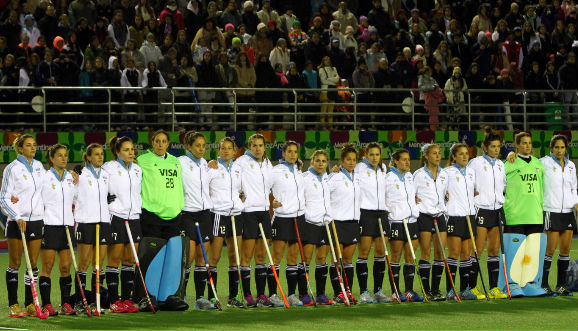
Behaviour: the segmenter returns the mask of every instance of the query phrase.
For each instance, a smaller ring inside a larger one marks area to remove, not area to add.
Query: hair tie
[[[456,145],[458,143],[453,143],[451,147],[450,146],[450,151],[452,151]]]
[[[427,148],[431,145],[430,143],[426,143],[426,144],[422,146],[421,151],[422,154],[424,154]]]

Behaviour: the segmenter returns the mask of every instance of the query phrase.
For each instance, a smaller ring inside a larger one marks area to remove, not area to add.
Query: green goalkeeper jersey
[[[155,214],[162,219],[167,220],[175,218],[182,210],[184,206],[184,196],[181,175],[181,165],[179,160],[171,154],[167,153],[164,159],[150,151],[137,158],[138,164],[142,170],[142,186],[141,190],[142,204],[142,208]]]
[[[504,210],[507,225],[543,224],[543,198],[544,168],[542,163],[536,158],[532,156],[529,163],[524,160],[520,157],[516,157],[515,163],[505,162],[505,169],[507,180]]]

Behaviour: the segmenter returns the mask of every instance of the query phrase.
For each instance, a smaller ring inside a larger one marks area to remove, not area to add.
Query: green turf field
[[[530,298],[486,302],[482,301],[426,303],[398,303],[362,305],[349,307],[341,306],[303,307],[287,309],[281,308],[258,308],[247,310],[226,308],[222,311],[198,311],[192,309],[194,302],[189,298],[190,310],[183,312],[159,312],[155,315],[150,313],[128,314],[107,314],[101,317],[73,316],[58,316],[42,321],[36,318],[15,319],[7,317],[7,302],[4,278],[1,281],[0,297],[0,329],[36,329],[53,330],[72,329],[77,330],[120,329],[125,330],[210,329],[267,330],[380,330],[384,329],[407,330],[578,330],[578,297]],[[227,262],[223,258],[219,268],[219,291],[221,300],[225,304],[228,287],[227,278]],[[554,258],[550,275],[550,284],[554,287],[556,279],[556,258]],[[58,285],[53,286],[52,297],[54,303],[58,303],[60,297]],[[0,254],[0,270],[5,270],[8,258],[7,254]],[[574,240],[571,260],[578,258],[578,240]],[[189,297],[194,296],[194,288],[192,280],[188,288]],[[23,299],[23,282],[21,277],[19,292],[22,305]],[[285,289],[284,267],[281,266],[281,280]],[[368,283],[371,289],[372,283],[371,262]],[[328,296],[333,293],[328,280],[327,287]],[[353,290],[355,295],[360,294],[356,283]],[[485,276],[485,259],[485,255],[482,259],[482,266]],[[419,286],[416,279],[415,289],[418,293]],[[53,275],[57,285],[57,270]],[[386,290],[390,294],[389,285],[385,285]],[[402,278],[400,287],[404,287]],[[446,283],[443,278],[442,286]]]

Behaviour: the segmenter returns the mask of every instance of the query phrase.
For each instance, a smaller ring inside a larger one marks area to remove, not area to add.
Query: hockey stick
[[[332,223],[332,228],[334,233],[335,241],[335,245],[339,259],[341,270],[345,285],[346,291],[347,292],[343,294],[345,295],[349,295],[353,304],[357,304],[357,301],[353,295],[350,289],[349,282],[347,276],[345,272],[342,254],[339,241],[337,232],[335,224],[335,220]]]
[[[65,230],[67,238],[69,248],[71,255],[72,261],[76,276],[83,303],[85,307],[86,312],[89,317],[93,316],[92,315],[88,304],[86,298],[82,285],[78,271],[78,269],[75,255],[70,234],[69,227],[65,225]]]
[[[402,303],[400,299],[399,298],[399,293],[397,287],[395,283],[394,277],[391,269],[391,265],[388,252],[383,229],[381,218],[378,218],[378,224],[379,226],[380,234],[384,248],[389,274],[391,281],[392,285],[396,295],[395,296],[396,301],[401,304]]]
[[[37,317],[41,319],[45,319],[49,316],[47,312],[42,313],[41,309],[36,288],[36,284],[33,273],[27,246],[26,239],[24,231],[20,229],[23,246],[27,268],[28,275],[30,278],[30,286],[33,298],[34,305],[36,310]]]
[[[96,278],[95,282],[96,290],[95,298],[96,302],[96,316],[100,316],[101,314],[100,288],[100,264],[99,260],[100,256],[100,225],[98,222],[96,225],[96,233],[95,256],[95,262]]]
[[[237,239],[236,227],[235,220],[235,216],[231,216],[231,220],[233,236],[234,247],[236,264],[238,273],[239,283],[238,287],[240,287],[243,294],[242,297],[242,301],[244,308],[247,308],[247,306],[244,298],[245,296],[244,290],[242,284],[242,277],[241,270],[239,253]]]
[[[434,218],[434,224],[438,240],[440,244],[442,254],[444,261],[445,266],[447,273],[447,277],[449,277],[450,282],[453,292],[454,290],[455,297],[458,302],[461,302],[461,300],[455,289],[453,278],[450,270],[448,262],[442,242],[442,240],[439,229],[437,221],[438,220]]]
[[[153,313],[156,313],[148,292],[145,281],[142,271],[140,267],[140,261],[139,261],[134,242],[128,221],[129,220],[124,221],[131,247],[135,261],[136,266],[139,272],[145,294],[150,308]]]
[[[312,300],[315,307],[317,307],[317,304],[310,284],[308,271],[306,262],[305,261],[305,257],[302,243],[298,226],[297,220],[298,219],[294,218],[294,225],[297,237],[298,244],[305,275],[308,290]]]
[[[328,221],[324,221],[325,226],[332,255],[334,266],[335,266],[338,279],[345,301],[346,306],[350,306],[350,304],[348,296],[345,290],[344,284],[339,268],[338,260],[337,260],[335,251],[331,234],[329,228]]]
[[[216,290],[214,284],[213,278],[211,273],[209,264],[208,260],[204,246],[204,243],[202,239],[203,238],[200,231],[199,223],[195,221],[195,224],[199,241],[199,244],[201,247],[205,263],[205,266],[208,274],[209,280],[211,287],[216,303],[215,305],[218,310],[222,311],[222,307]]]
[[[403,219],[403,223],[408,243],[412,257],[414,264],[415,271],[418,277],[422,292],[423,293],[425,302],[430,302],[426,293],[420,273],[418,264],[416,259],[414,250],[411,238],[406,219]]]
[[[473,249],[476,261],[478,265],[478,272],[480,276],[482,284],[483,289],[487,300],[488,302],[490,300],[485,284],[483,276],[483,274],[480,268],[479,257],[478,257],[476,245],[475,240],[475,235],[474,237],[469,214],[466,218],[469,231],[473,247]]]
[[[261,223],[258,224],[260,230],[261,236],[264,242],[264,244],[271,268],[274,275],[275,280],[280,291],[285,307],[289,309],[290,307],[279,281],[275,266],[273,261],[264,231]]]

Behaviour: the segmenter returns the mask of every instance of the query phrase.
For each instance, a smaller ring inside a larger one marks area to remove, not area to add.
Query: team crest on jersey
[[[426,182],[426,186],[429,187],[430,186],[429,182]]]
[[[224,173],[221,173],[221,177],[224,178]]]
[[[484,171],[487,171],[487,166],[484,165],[483,167]]]
[[[397,190],[398,189],[399,191],[399,184],[395,184]]]
[[[367,174],[369,178],[370,176],[370,171],[367,171]]]
[[[284,177],[288,179],[288,174],[287,173],[283,174],[286,176]]]
[[[52,182],[51,186],[53,190],[55,190],[55,186]]]
[[[553,172],[556,172],[556,167],[554,165],[553,170]]]
[[[459,176],[457,176],[456,179],[457,182],[459,182]]]
[[[90,180],[88,182],[90,187],[92,185],[92,181]]]
[[[189,168],[190,168],[190,172],[191,171],[193,170],[193,166],[191,164]]]
[[[250,165],[250,166],[252,170],[254,166],[251,162]]]
[[[122,174],[122,173],[119,169],[118,174],[120,177]]]
[[[314,183],[314,188],[317,189],[317,185],[318,184]]]
[[[26,174],[23,174],[23,177],[26,181],[27,179],[27,178]]]
[[[348,182],[346,181],[344,182],[346,187],[348,187]]]

